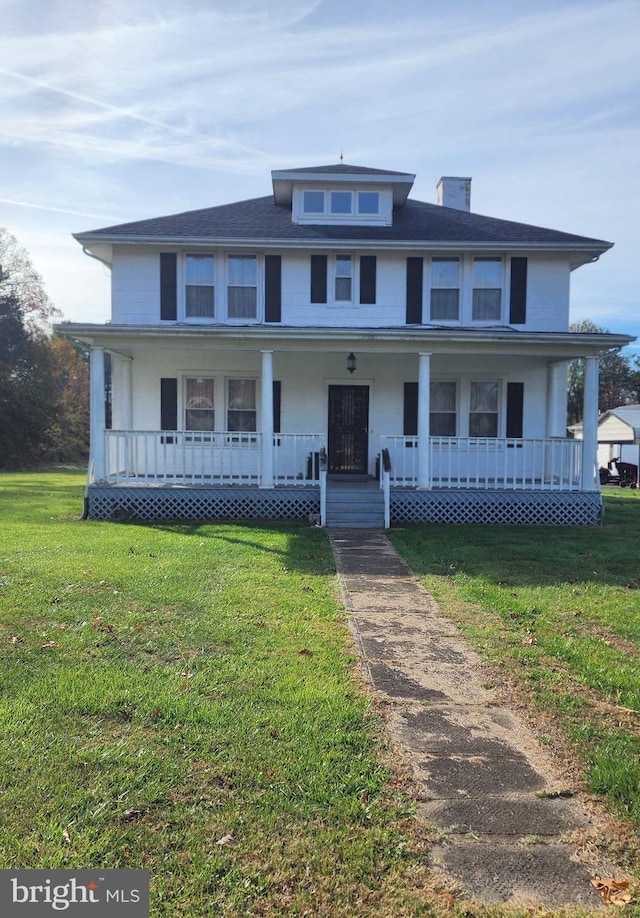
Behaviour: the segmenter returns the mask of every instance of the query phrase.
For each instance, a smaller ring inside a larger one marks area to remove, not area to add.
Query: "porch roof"
[[[380,328],[337,328],[254,325],[242,326],[216,325],[130,325],[65,323],[54,327],[59,334],[126,355],[139,347],[158,346],[173,348],[182,346],[248,350],[271,349],[277,351],[342,351],[346,349],[379,354],[414,354],[421,351],[436,354],[469,354],[499,356],[529,356],[552,361],[561,361],[602,354],[614,347],[624,347],[636,339],[632,336],[607,333],[547,332],[524,332],[505,327],[475,329],[428,326],[411,326]]]

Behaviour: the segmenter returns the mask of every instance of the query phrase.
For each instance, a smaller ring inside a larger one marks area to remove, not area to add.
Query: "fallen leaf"
[[[454,896],[450,892],[446,891],[442,894],[442,898],[447,906],[452,909],[456,904]]]
[[[11,636],[13,637],[9,638],[9,643],[13,645],[17,644],[18,643],[22,640],[21,638],[16,636]]]
[[[41,649],[48,648],[54,648],[58,646],[56,641],[46,641],[41,644]]]
[[[622,880],[619,881],[612,878],[603,879],[597,876],[591,878],[591,883],[601,895],[605,903],[622,906],[629,903],[633,898],[629,888],[629,882]]]
[[[314,652],[307,648],[304,648],[299,651],[299,655],[301,655],[312,656]]]
[[[266,623],[261,621],[258,621],[253,623],[254,627],[259,628],[264,628],[266,627]]]
[[[150,719],[153,721],[157,720],[157,719],[161,712],[160,708],[156,708],[151,712]]]
[[[235,842],[235,837],[231,834],[227,834],[216,841],[216,845],[222,846],[231,844]]]
[[[71,837],[67,829],[64,829],[62,833],[65,842],[69,845],[71,844]]]

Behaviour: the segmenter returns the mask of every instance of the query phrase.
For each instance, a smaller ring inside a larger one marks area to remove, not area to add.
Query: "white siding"
[[[282,324],[294,326],[349,327],[379,327],[404,326],[406,317],[406,252],[377,253],[376,303],[362,306],[359,301],[359,255],[376,255],[374,250],[362,250],[352,253],[352,299],[349,303],[333,301],[334,277],[333,261],[335,253],[318,248],[315,253],[328,255],[328,303],[313,305],[310,301],[310,251],[282,252]],[[113,260],[112,321],[117,324],[156,324],[160,322],[160,247],[116,246]],[[521,329],[531,331],[562,331],[568,329],[570,272],[566,257],[534,255],[528,261],[527,323]],[[460,325],[471,325],[471,255],[464,259]],[[217,256],[216,321],[225,315],[224,269],[226,252],[211,249]],[[425,254],[423,316],[428,323],[430,291],[430,258]],[[507,324],[509,316],[509,293],[508,270],[504,270],[503,324]],[[182,321],[183,298],[181,288],[182,268],[180,254],[178,260],[178,320]],[[262,297],[263,285],[259,280],[257,296]],[[260,270],[264,261],[259,257]],[[263,315],[260,304],[257,313]]]
[[[155,324],[160,322],[160,281],[159,250],[140,246],[125,247],[121,246],[114,248],[112,272],[112,321],[117,324]]]

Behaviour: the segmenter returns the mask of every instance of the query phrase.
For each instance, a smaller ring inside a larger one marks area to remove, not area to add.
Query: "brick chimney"
[[[465,211],[470,211],[471,178],[465,177],[448,177],[441,177],[437,185],[437,205]]]

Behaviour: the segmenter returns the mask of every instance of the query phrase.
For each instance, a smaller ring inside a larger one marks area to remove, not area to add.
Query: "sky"
[[[64,321],[102,323],[109,318],[109,272],[83,253],[71,233],[271,194],[271,170],[344,162],[417,174],[411,197],[435,203],[437,180],[444,175],[472,176],[471,208],[474,212],[612,241],[615,248],[572,274],[572,321],[589,320],[611,331],[640,336],[640,4],[635,0],[211,0],[99,0],[91,5],[74,0],[0,0],[0,223],[27,249]],[[626,354],[640,353],[640,340]]]

